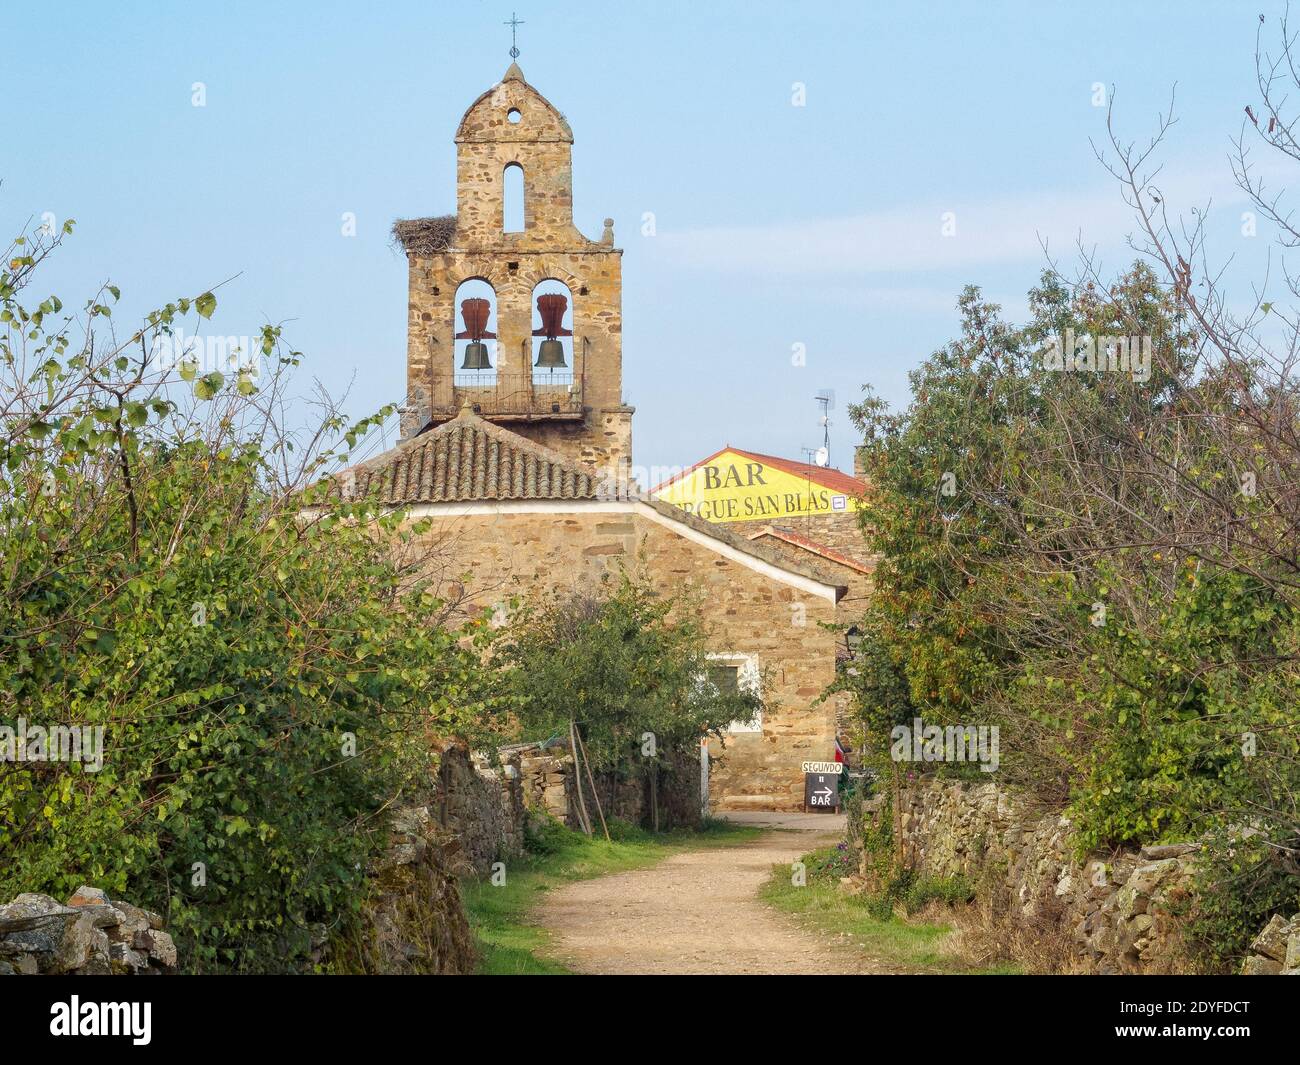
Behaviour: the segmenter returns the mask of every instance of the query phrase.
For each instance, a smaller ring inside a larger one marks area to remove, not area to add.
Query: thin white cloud
[[[958,270],[978,265],[1042,261],[1044,243],[1054,256],[1070,257],[1080,240],[1085,247],[1115,248],[1137,227],[1134,216],[1113,183],[1089,192],[1058,194],[1048,192],[976,202],[933,203],[859,215],[769,225],[703,228],[678,232],[660,230],[656,250],[674,267],[711,271],[771,275],[807,275]],[[1167,202],[1186,208],[1204,205],[1210,197],[1217,206],[1243,199],[1225,165],[1213,171],[1192,169],[1175,178],[1156,180]],[[950,222],[951,235],[944,235],[945,221]]]

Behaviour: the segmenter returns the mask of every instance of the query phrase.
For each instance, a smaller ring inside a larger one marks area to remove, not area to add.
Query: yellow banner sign
[[[803,475],[743,453],[724,451],[657,489],[654,496],[711,522],[727,522],[768,520],[797,516],[841,513],[858,509],[858,498],[852,478],[836,470],[817,470]]]

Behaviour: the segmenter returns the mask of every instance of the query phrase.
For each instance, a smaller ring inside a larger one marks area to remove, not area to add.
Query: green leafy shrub
[[[571,840],[575,833],[548,812],[536,809],[529,809],[527,817],[524,836],[525,849],[530,853],[537,855],[548,855],[560,852]]]
[[[306,967],[314,937],[342,930],[356,916],[369,860],[384,843],[381,812],[428,773],[428,733],[453,729],[486,705],[487,691],[474,642],[486,639],[480,626],[458,633],[443,629],[441,606],[418,575],[398,564],[388,545],[405,540],[408,557],[418,555],[420,527],[399,531],[397,515],[369,522],[367,500],[346,501],[315,480],[347,456],[325,442],[351,448],[386,412],[352,426],[333,413],[305,437],[275,422],[289,372],[299,361],[270,326],[262,336],[270,371],[198,374],[194,367],[160,365],[150,352],[189,312],[210,317],[217,303],[210,292],[155,311],[125,344],[96,327],[110,315],[116,289],[89,303],[82,327],[51,297],[34,310],[20,299],[44,253],[8,256],[0,281],[0,559],[0,724],[47,723],[103,730],[102,769],[74,761],[0,761],[0,898],[28,890],[64,896],[84,882],[163,912],[189,969],[256,973]]]
[[[893,919],[895,913],[895,909],[906,897],[916,879],[915,871],[905,868],[894,868],[891,864],[889,876],[882,882],[878,882],[873,890],[868,890],[865,896],[865,906],[872,917],[881,921]]]
[[[841,843],[836,846],[812,852],[804,856],[805,873],[809,881],[828,881],[837,882],[842,878],[855,874],[857,870],[856,862],[847,844]]]
[[[895,414],[870,393],[850,411],[865,439],[859,453],[871,489],[860,512],[864,534],[879,559],[857,649],[832,689],[850,693],[865,736],[864,761],[897,782],[889,751],[891,728],[918,718],[927,724],[1000,727],[999,786],[1069,815],[1079,853],[1158,842],[1231,839],[1247,825],[1291,864],[1259,866],[1249,893],[1227,869],[1208,873],[1197,944],[1213,968],[1239,953],[1247,928],[1296,885],[1294,858],[1300,846],[1293,796],[1300,791],[1300,604],[1292,571],[1300,525],[1300,451],[1294,435],[1300,400],[1293,376],[1259,352],[1206,341],[1204,322],[1143,262],[1110,283],[1070,285],[1050,270],[1029,294],[1030,319],[1014,327],[972,287],[961,293],[961,333],[911,372],[911,403]],[[1109,342],[1118,337],[1150,338],[1150,373],[1063,371],[1047,364],[1048,342],[1071,334]],[[894,872],[887,849],[866,840],[863,860],[872,881],[886,896]],[[906,769],[989,780],[971,765],[936,762]],[[1226,850],[1211,847],[1206,862],[1223,860]]]
[[[861,827],[860,841],[862,870],[870,890],[878,890],[886,885],[894,878],[897,862],[893,818],[893,796],[888,794],[876,820],[864,817],[859,820]]]
[[[1240,839],[1224,834],[1213,839],[1201,852],[1194,877],[1194,891],[1184,937],[1201,970],[1208,973],[1230,974],[1238,971],[1249,950],[1250,943],[1275,913],[1289,918],[1300,910],[1300,883],[1275,852],[1255,839]]]
[[[673,772],[672,758],[684,754],[693,758],[704,735],[721,732],[731,721],[750,719],[761,706],[761,693],[738,688],[733,691],[710,680],[709,634],[689,600],[659,591],[643,571],[623,571],[593,591],[519,609],[497,646],[495,663],[501,670],[524,739],[568,736],[575,729],[590,761],[592,773],[643,779],[655,773],[661,779]]]
[[[621,818],[611,817],[606,819],[610,840],[620,842],[642,841],[652,838],[652,834],[641,827]]]

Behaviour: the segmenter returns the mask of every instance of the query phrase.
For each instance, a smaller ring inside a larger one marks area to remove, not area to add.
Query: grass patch
[[[462,895],[480,955],[479,973],[490,975],[537,975],[569,973],[566,967],[542,956],[550,941],[548,932],[536,923],[532,915],[550,889],[567,883],[649,866],[675,853],[708,847],[733,845],[757,837],[762,829],[719,821],[707,821],[699,831],[678,830],[655,835],[622,823],[610,822],[611,842],[600,836],[589,838],[553,822],[546,822],[532,834],[530,844],[536,853],[507,863],[505,884],[495,887],[488,877],[462,883]]]
[[[802,922],[823,932],[852,934],[854,946],[886,967],[940,974],[1008,974],[1020,971],[1012,964],[999,964],[974,969],[968,962],[944,949],[944,942],[953,930],[950,925],[902,920],[883,913],[870,897],[849,895],[840,888],[837,876],[825,875],[823,870],[836,868],[833,850],[815,852],[802,858],[808,873],[806,886],[794,887],[787,866],[773,866],[773,874],[760,890],[760,898],[777,909],[794,915]],[[959,891],[938,889],[922,902],[959,895]]]

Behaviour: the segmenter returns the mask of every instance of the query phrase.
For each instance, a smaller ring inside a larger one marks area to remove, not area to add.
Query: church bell
[[[535,363],[535,367],[552,369],[568,367],[564,355],[563,346],[558,339],[546,339],[540,345],[538,357]]]
[[[473,341],[466,346],[464,358],[461,369],[468,370],[491,370],[492,366],[489,357],[487,345],[479,341]]]
[[[493,369],[489,356],[487,345],[482,341],[486,338],[495,339],[495,334],[486,329],[490,312],[490,304],[485,298],[470,298],[461,302],[461,311],[465,326],[464,330],[456,334],[455,339],[467,339],[471,341],[466,347],[461,370],[489,370]]]
[[[567,367],[562,343],[556,338],[564,336],[572,336],[572,332],[564,328],[562,323],[567,307],[567,297],[557,294],[546,294],[538,297],[537,303],[542,320],[542,328],[534,331],[533,335],[547,337],[540,345],[535,367],[551,370]]]

